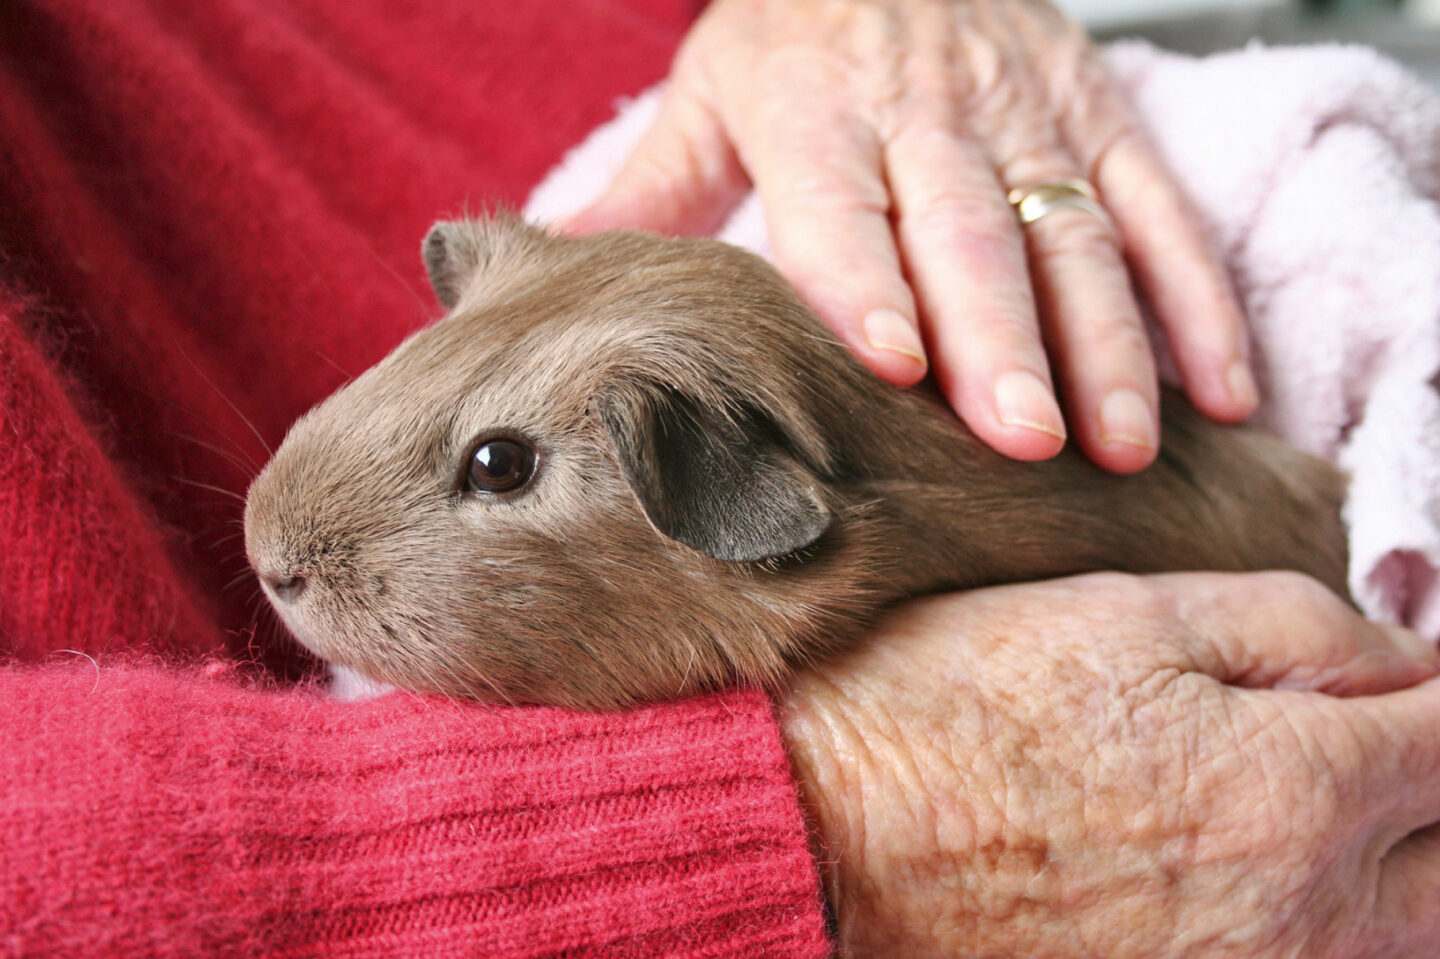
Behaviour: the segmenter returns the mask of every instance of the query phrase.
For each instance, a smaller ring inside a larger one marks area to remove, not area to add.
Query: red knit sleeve
[[[765,696],[745,691],[600,717],[549,710],[495,710],[399,695],[349,706],[307,692],[246,689],[225,672],[99,665],[76,658],[72,663],[0,671],[0,825],[6,860],[0,875],[0,954],[29,957],[360,956],[820,956],[826,952],[814,873],[786,762]]]

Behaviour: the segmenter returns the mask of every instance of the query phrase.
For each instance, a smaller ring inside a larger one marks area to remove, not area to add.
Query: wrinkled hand
[[[800,675],[782,707],[782,724],[830,865],[827,885],[845,946],[853,956],[1090,957],[1434,957],[1440,940],[1440,688],[1433,649],[1409,634],[1369,625],[1318,585],[1293,574],[1189,574],[1142,579],[1106,574],[921,601],[895,613],[852,655]]]
[[[602,199],[567,225],[573,231],[633,227],[675,234],[713,232],[753,183],[766,212],[776,265],[828,325],[879,375],[902,386],[922,379],[928,366],[956,411],[984,441],[1013,458],[1042,459],[1058,453],[1067,433],[1052,387],[1052,362],[1079,445],[1101,466],[1131,472],[1153,461],[1158,441],[1156,372],[1124,258],[1158,313],[1189,394],[1199,409],[1222,421],[1243,420],[1257,403],[1240,311],[1196,217],[1112,85],[1104,65],[1083,30],[1041,0],[714,0],[677,56],[657,120]],[[1092,180],[1114,224],[1075,209],[1061,209],[1022,229],[1005,196],[1011,188],[1078,176]]]

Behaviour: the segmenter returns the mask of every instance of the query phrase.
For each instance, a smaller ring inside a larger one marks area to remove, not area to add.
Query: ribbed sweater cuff
[[[336,956],[729,955],[818,956],[826,954],[816,875],[769,700],[756,692],[733,692],[607,716],[462,705],[399,694],[365,704],[343,705],[309,692],[247,689],[218,665],[209,674],[79,662],[0,671],[0,718],[9,746],[0,753],[0,824],[8,859],[0,884],[2,951],[29,956]]]

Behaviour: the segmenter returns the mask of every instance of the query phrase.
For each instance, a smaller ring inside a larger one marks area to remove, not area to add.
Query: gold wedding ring
[[[1008,202],[1013,206],[1022,225],[1028,225],[1059,209],[1066,208],[1076,209],[1092,214],[1108,226],[1112,223],[1109,214],[1100,204],[1093,186],[1085,180],[1078,178],[1070,178],[1065,180],[1048,181],[1012,189],[1007,195]]]

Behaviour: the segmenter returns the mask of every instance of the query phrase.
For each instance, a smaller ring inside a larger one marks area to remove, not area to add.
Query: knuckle
[[[919,56],[907,63],[903,71],[893,71],[889,74],[896,79],[899,96],[895,100],[895,106],[945,103],[951,100],[958,81],[957,73],[950,61],[942,56]]]
[[[991,375],[996,368],[1018,364],[1023,365],[1043,362],[1043,346],[1034,317],[1026,314],[1020,308],[997,302],[984,309],[954,314],[932,315],[932,322],[948,322],[955,333],[961,334],[956,338],[958,346],[945,357],[959,374],[980,377]]]
[[[1089,177],[1097,183],[1103,179],[1102,172],[1112,158],[1149,150],[1149,141],[1138,126],[1138,122],[1127,112],[1104,111],[1103,116],[1093,112],[1076,118],[1078,123],[1087,129],[1087,140],[1090,144]],[[1151,194],[1150,203],[1156,202],[1155,192],[1169,189],[1164,180],[1136,179],[1126,184],[1127,189],[1138,194]]]
[[[679,151],[660,152],[652,151],[634,154],[616,181],[616,186],[633,194],[657,196],[672,200],[684,194],[687,178],[695,169],[694,157]]]
[[[944,235],[973,237],[975,241],[1010,248],[1019,244],[1013,214],[1009,208],[991,198],[968,191],[943,188],[921,192],[910,200],[909,209],[901,211],[906,229],[929,236]]]
[[[1077,210],[1061,209],[1049,214],[1045,229],[1036,231],[1034,250],[1035,257],[1045,263],[1079,261],[1121,263],[1123,250],[1118,235],[1088,212]],[[1040,226],[1044,221],[1032,225]]]
[[[964,68],[956,77],[960,98],[968,113],[1001,116],[1014,107],[1019,98],[1018,84],[1013,81],[1010,59],[1001,45],[979,31],[967,31],[959,37],[957,62],[964,64]]]
[[[801,226],[794,229],[778,230],[772,243],[774,264],[777,270],[793,280],[798,277],[823,279],[837,290],[857,290],[872,289],[877,286],[876,278],[886,274],[875,266],[877,261],[864,243],[838,243],[830,231]]]
[[[851,66],[848,60],[831,45],[807,36],[790,35],[776,40],[753,64],[757,79],[764,84],[784,84],[770,89],[793,90],[798,85],[813,89],[835,89],[848,85]]]
[[[1126,616],[1146,621],[1172,620],[1175,616],[1175,603],[1162,581],[1134,574],[1114,571],[1103,571],[1083,575],[1080,579],[1098,592],[1106,604],[1124,612]]]
[[[1261,595],[1277,605],[1283,605],[1298,612],[1321,615],[1335,610],[1339,601],[1330,590],[1314,578],[1299,572],[1287,570],[1275,570],[1257,574],[1261,581],[1260,589]]]
[[[703,76],[715,48],[714,42],[705,31],[692,31],[680,43],[672,63],[667,96],[675,96],[677,91],[690,88]]]
[[[990,307],[966,326],[980,329],[984,323],[999,323],[1003,330],[1023,329],[1031,337],[1037,335],[1033,290],[1026,272],[1023,248],[1011,236],[936,222],[905,229],[901,236],[903,246],[919,276],[923,278],[944,277],[947,287],[964,284],[966,301],[971,307],[982,302]]]
[[[1066,62],[1057,61],[1058,70],[1051,74],[1051,96],[1068,107],[1070,118],[1083,131],[1092,136],[1105,138],[1125,127],[1139,129],[1125,100],[1116,94],[1116,86],[1107,65],[1090,43],[1086,42],[1070,49],[1071,58]]]
[[[872,183],[863,178],[839,176],[828,173],[811,173],[791,178],[771,201],[769,205],[789,216],[809,217],[815,214],[857,216],[865,215],[888,216],[890,209],[889,192],[880,183]]]
[[[1030,353],[1043,357],[1043,350],[1040,344],[1039,333],[1034,316],[1017,309],[998,305],[980,315],[970,318],[969,322],[973,324],[970,335],[979,370],[993,367],[993,358],[997,353],[1015,357]]]
[[[1052,141],[1053,129],[1045,121],[1044,115],[1037,117],[1023,111],[1012,116],[1009,130],[1024,146],[1003,154],[1004,159],[996,165],[995,174],[1007,189],[1027,186],[1062,179],[1076,174],[1069,156]]]
[[[1117,313],[1112,310],[1106,310],[1087,320],[1084,335],[1084,349],[1087,357],[1109,357],[1107,368],[1123,370],[1127,377],[1150,377],[1152,351],[1148,336],[1137,314],[1129,312]]]

